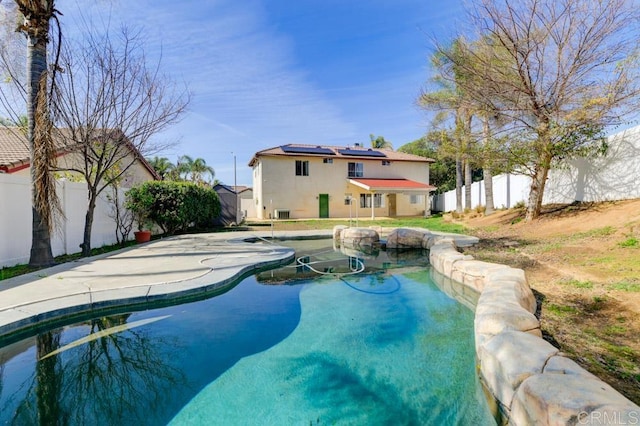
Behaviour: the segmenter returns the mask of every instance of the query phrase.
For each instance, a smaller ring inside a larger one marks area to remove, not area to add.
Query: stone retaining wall
[[[513,425],[600,425],[609,424],[640,425],[640,408],[610,386],[582,368],[542,338],[539,320],[535,317],[536,300],[528,284],[523,270],[497,264],[479,261],[458,251],[454,237],[438,235],[422,229],[395,229],[387,237],[387,249],[415,247],[430,250],[430,264],[441,274],[476,290],[480,293],[476,308],[474,325],[476,351],[480,366],[480,373],[489,390],[496,399],[506,420]]]

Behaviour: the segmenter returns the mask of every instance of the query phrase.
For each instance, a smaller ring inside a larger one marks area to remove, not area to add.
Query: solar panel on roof
[[[331,149],[318,146],[319,147],[306,147],[296,146],[284,145],[280,147],[284,152],[289,153],[315,154],[322,155],[336,155]]]
[[[339,149],[338,152],[343,155],[352,156],[377,157],[387,157],[384,153],[379,151],[370,149],[366,150],[348,149]]]

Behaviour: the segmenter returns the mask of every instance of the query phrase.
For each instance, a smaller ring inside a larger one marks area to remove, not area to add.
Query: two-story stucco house
[[[248,164],[253,170],[253,188],[257,219],[311,218],[382,217],[430,215],[429,193],[437,189],[429,184],[429,164],[435,160],[390,150],[366,148],[358,145],[346,147],[288,144],[257,152]]]

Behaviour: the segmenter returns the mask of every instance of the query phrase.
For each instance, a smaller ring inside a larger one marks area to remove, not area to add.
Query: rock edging
[[[542,338],[540,323],[536,316],[536,300],[528,284],[523,270],[504,265],[479,261],[458,251],[455,237],[436,234],[424,229],[400,228],[391,232],[387,239],[387,249],[410,247],[428,249],[431,265],[441,274],[476,290],[480,293],[476,308],[474,324],[476,351],[480,366],[480,373],[488,389],[496,399],[509,424],[520,425],[640,424],[640,408],[610,386],[582,368]]]

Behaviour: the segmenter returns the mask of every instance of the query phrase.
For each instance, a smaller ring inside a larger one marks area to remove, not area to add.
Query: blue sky
[[[260,150],[288,143],[345,145],[357,142],[369,144],[369,134],[382,135],[397,148],[420,137],[426,131],[428,119],[413,103],[428,77],[428,60],[434,35],[445,39],[451,36],[463,14],[462,0],[388,0],[384,1],[308,0],[216,0],[212,1],[194,0],[171,1],[159,0],[97,0],[91,7],[81,0],[57,0],[57,7],[62,13],[63,33],[77,37],[79,9],[92,20],[110,19],[115,29],[122,23],[145,32],[147,51],[152,56],[162,52],[162,68],[176,80],[186,83],[193,94],[193,99],[182,122],[157,136],[158,140],[181,140],[177,146],[163,155],[174,161],[181,154],[204,158],[215,170],[217,178],[227,184],[234,184],[234,153],[236,157],[237,183],[251,185],[251,170],[247,165],[253,154]]]

